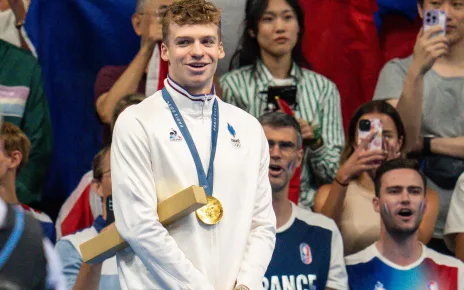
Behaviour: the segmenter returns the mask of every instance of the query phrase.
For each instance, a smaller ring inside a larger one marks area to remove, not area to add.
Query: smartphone
[[[434,36],[441,35],[446,35],[446,21],[447,17],[445,12],[440,10],[427,10],[424,12],[423,25],[423,30],[426,31],[432,27],[438,25],[442,27],[443,31],[434,35]]]
[[[106,212],[107,216],[106,220],[107,224],[108,225],[114,222],[115,220],[113,208],[112,196],[110,195],[111,196],[107,197],[106,206]]]
[[[382,130],[383,130],[382,121],[379,119],[361,119],[359,124],[358,133],[358,144],[360,144],[362,140],[366,138],[370,133],[373,130],[377,132],[373,139],[368,145],[368,150],[378,149],[382,149],[383,145]]]
[[[268,111],[275,111],[279,109],[279,107],[275,98],[278,97],[286,102],[294,112],[296,110],[297,104],[296,100],[297,94],[297,88],[294,84],[289,86],[272,86],[268,87],[267,93],[267,97]]]

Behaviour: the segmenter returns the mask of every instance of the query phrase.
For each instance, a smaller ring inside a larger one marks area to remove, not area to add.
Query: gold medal
[[[222,219],[223,213],[223,207],[219,200],[216,198],[211,196],[207,196],[207,204],[197,210],[196,209],[196,214],[199,219],[205,224],[212,225],[216,224]]]

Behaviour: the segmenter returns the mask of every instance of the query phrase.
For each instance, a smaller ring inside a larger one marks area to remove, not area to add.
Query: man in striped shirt
[[[344,142],[339,93],[334,83],[319,74],[303,68],[308,65],[301,52],[301,38],[304,26],[303,14],[296,0],[271,0],[268,4],[262,1],[247,1],[245,21],[246,25],[242,38],[241,48],[234,55],[230,65],[238,64],[239,69],[230,72],[221,78],[222,97],[225,101],[233,104],[258,117],[268,110],[270,104],[273,100],[268,99],[267,91],[270,86],[296,86],[296,105],[294,109],[294,115],[297,119],[301,127],[305,150],[305,158],[302,166],[299,204],[308,207],[312,206],[314,193],[319,185],[331,182],[338,168],[340,154]],[[264,4],[268,7],[257,7]],[[256,11],[264,11],[260,15]]]

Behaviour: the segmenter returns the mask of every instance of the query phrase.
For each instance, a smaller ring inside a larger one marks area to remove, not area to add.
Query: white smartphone
[[[447,17],[445,12],[440,10],[427,10],[424,12],[423,25],[423,30],[426,31],[432,27],[438,25],[442,27],[443,31],[434,35],[434,36],[441,35],[446,35],[446,22]]]
[[[375,136],[368,145],[368,150],[378,149],[382,149],[383,145],[383,141],[382,134],[383,128],[382,121],[379,119],[361,119],[359,123],[358,132],[358,144],[369,135],[372,130],[376,131],[376,135]]]

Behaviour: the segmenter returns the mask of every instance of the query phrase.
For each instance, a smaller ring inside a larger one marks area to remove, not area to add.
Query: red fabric
[[[397,14],[393,15],[386,15],[383,19],[383,23],[379,39],[380,39],[380,45],[383,55],[383,61],[386,62],[394,58],[403,58],[412,54],[417,35],[422,25],[422,20],[418,17],[414,22],[410,21],[401,15]]]
[[[337,85],[341,95],[341,104],[344,128],[347,128],[351,116],[360,104],[372,99],[373,93],[379,72],[383,63],[373,16],[377,8],[375,1],[369,0],[358,0],[354,1],[344,0],[299,0],[305,14],[305,33],[303,37],[303,47],[306,58],[310,61],[313,70],[327,77]]]
[[[89,197],[91,185],[89,184],[82,193],[77,200],[73,205],[71,210],[61,223],[61,236],[65,236],[73,233],[79,230],[89,227],[93,225],[94,219],[90,205]]]
[[[297,167],[291,180],[290,181],[289,188],[289,192],[288,196],[289,200],[293,202],[297,205],[298,205],[300,189],[301,177],[301,171],[300,167]]]
[[[159,76],[158,86],[158,90],[161,90],[164,86],[164,81],[167,77],[168,73],[168,62],[165,61],[161,59],[160,58]]]
[[[94,90],[94,98],[96,102],[99,97],[103,94],[108,92],[114,84],[124,72],[127,69],[128,65],[123,66],[104,66],[99,72],[96,79]],[[146,74],[144,74],[139,84],[137,91],[139,93],[145,94],[146,84]]]

